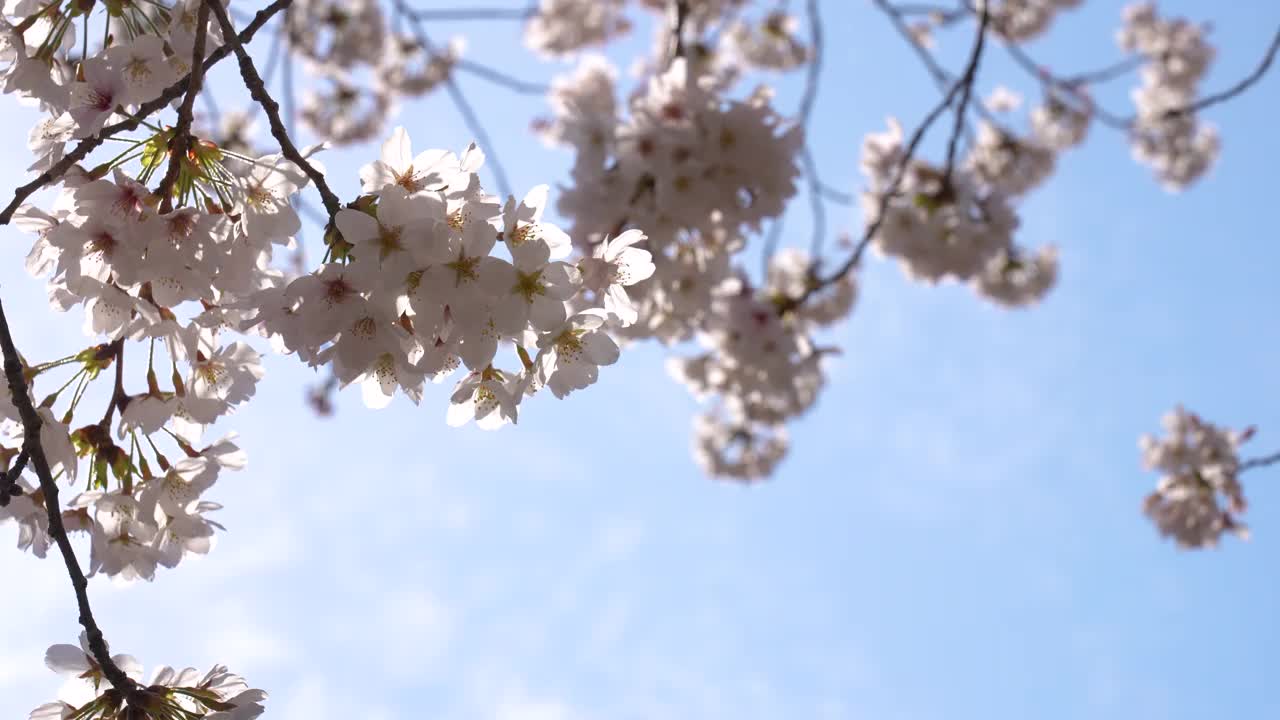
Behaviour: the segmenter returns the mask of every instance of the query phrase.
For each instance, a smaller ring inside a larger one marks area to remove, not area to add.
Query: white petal
[[[90,669],[91,665],[85,653],[80,647],[67,644],[56,644],[48,648],[45,657],[45,665],[55,672],[80,674]]]
[[[411,139],[403,126],[397,126],[382,146],[381,153],[381,160],[394,170],[402,173],[412,161]]]
[[[583,336],[582,340],[585,352],[588,358],[597,365],[611,365],[619,359],[620,353],[618,346],[605,332],[592,332]]]

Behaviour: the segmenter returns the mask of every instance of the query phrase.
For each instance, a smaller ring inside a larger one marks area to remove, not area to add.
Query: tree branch
[[[113,389],[105,414],[99,424],[105,429],[109,429],[110,422],[117,407],[122,410],[127,396],[124,390],[123,385],[124,337],[110,343],[109,350],[115,361],[115,373]]]
[[[1186,106],[1172,109],[1166,112],[1166,116],[1171,116],[1192,113],[1231,99],[1243,93],[1259,81],[1268,71],[1280,49],[1280,29],[1277,29],[1270,45],[1258,66],[1249,75],[1225,90],[1202,98]]]
[[[965,70],[958,83],[961,88],[959,102],[955,112],[955,120],[948,144],[944,169],[944,183],[950,185],[958,142],[964,126],[965,113],[970,99],[985,44],[986,32],[990,19],[989,8],[985,3],[980,10],[976,40]]]
[[[1060,78],[1049,72],[1031,57],[1017,43],[1005,43],[1006,49],[1018,65],[1040,82],[1043,86],[1060,90],[1084,105],[1084,109],[1097,118],[1102,124],[1117,130],[1128,131],[1132,128],[1132,120],[1124,118],[1099,106],[1092,98],[1082,93],[1081,85],[1089,82],[1076,80],[1089,77],[1088,72],[1067,78]],[[1105,69],[1094,74],[1104,73],[1109,69]],[[1139,64],[1146,61],[1140,58]],[[1120,67],[1119,63],[1112,68]]]
[[[1269,466],[1275,464],[1280,463],[1280,452],[1276,452],[1269,455],[1252,458],[1244,461],[1239,465],[1238,470],[1240,472],[1255,468]]]
[[[1074,86],[1103,83],[1123,76],[1142,66],[1144,59],[1140,56],[1131,56],[1120,60],[1108,66],[1094,70],[1081,72],[1060,78],[1059,82]]]
[[[0,213],[0,225],[8,224],[17,210],[29,196],[58,179],[109,138],[120,133],[137,129],[146,117],[166,107],[185,92],[192,77],[190,73],[185,77],[171,85],[157,98],[144,104],[128,119],[105,127],[96,136],[83,140],[57,163],[31,181],[16,189],[14,198]],[[274,14],[290,5],[293,0],[276,0],[258,12],[237,38],[242,44],[250,41],[254,35]],[[223,45],[211,53],[201,66],[205,72],[231,52],[229,45]]]
[[[24,443],[14,464],[0,476],[0,507],[7,507],[12,497],[20,496],[23,492],[22,486],[17,484],[18,479],[28,463],[30,455]]]
[[[194,110],[194,101],[202,89],[204,70],[202,61],[205,53],[209,14],[208,4],[202,3],[197,14],[197,26],[192,57],[192,70],[186,94],[178,112],[177,122],[174,126],[171,141],[169,164],[157,191],[161,199],[159,211],[162,215],[171,212],[173,208],[173,187],[180,174],[182,163],[189,151],[191,138],[190,133]]]
[[[237,59],[243,81],[251,96],[262,108],[268,119],[271,132],[285,157],[303,170],[316,186],[330,219],[330,227],[336,231],[336,216],[341,209],[341,202],[329,186],[323,174],[304,158],[291,139],[281,118],[279,104],[272,98],[243,45],[236,36],[234,27],[226,11],[218,0],[205,0],[205,5],[209,7],[215,16]]]
[[[0,350],[3,354],[3,367],[13,402],[19,413],[24,433],[24,447],[36,472],[45,506],[49,525],[49,533],[58,547],[75,591],[79,613],[78,621],[84,628],[89,648],[104,677],[128,704],[142,710],[144,698],[138,685],[121,670],[111,658],[102,632],[93,615],[87,592],[87,580],[79,565],[62,520],[58,496],[59,490],[54,480],[41,441],[42,420],[31,400],[20,357],[15,347],[3,308],[0,303]]]
[[[951,83],[950,74],[940,66],[934,56],[914,38],[903,17],[910,10],[901,6],[895,6],[884,0],[873,0],[874,4],[887,15],[897,31],[918,56],[926,67],[939,89],[944,91]]]
[[[547,84],[523,81],[497,70],[475,62],[459,58],[451,62],[452,67],[470,73],[518,93],[537,95],[546,94],[550,88]]]

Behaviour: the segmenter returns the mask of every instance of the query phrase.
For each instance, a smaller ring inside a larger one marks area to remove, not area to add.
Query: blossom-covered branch
[[[44,503],[49,533],[61,554],[76,597],[79,623],[84,627],[89,650],[101,673],[119,696],[119,700],[141,710],[144,703],[136,683],[118,666],[110,654],[102,632],[93,614],[87,591],[87,580],[77,559],[64,525],[59,500],[59,490],[44,450],[42,435],[44,420],[31,401],[23,362],[16,348],[2,303],[0,303],[0,349],[10,398],[20,417],[23,429],[23,453],[34,470],[39,481],[39,495]]]
[[[120,133],[134,130],[141,126],[146,118],[169,105],[186,91],[193,75],[189,73],[180,80],[167,87],[155,98],[140,105],[128,118],[104,127],[97,134],[79,142],[73,150],[67,153],[32,180],[16,189],[12,200],[0,213],[0,225],[8,224],[19,207],[35,192],[56,181],[74,166],[103,144],[105,140]],[[261,27],[278,12],[288,7],[293,0],[276,0],[260,10],[236,38],[242,44],[250,41]],[[204,72],[230,54],[231,46],[224,45],[213,52],[206,58],[202,66]]]
[[[330,393],[355,384],[372,409],[402,397],[418,404],[427,384],[455,379],[443,419],[493,429],[521,421],[524,400],[543,392],[562,399],[591,387],[631,341],[652,340],[674,347],[669,372],[705,404],[692,426],[693,456],[710,475],[753,483],[773,474],[790,448],[789,424],[816,405],[837,348],[823,335],[853,312],[859,293],[857,270],[870,247],[925,285],[956,281],[1005,308],[1033,306],[1054,287],[1059,267],[1054,246],[1026,247],[1018,235],[1021,204],[1098,121],[1123,127],[1138,159],[1171,191],[1203,178],[1221,150],[1217,132],[1196,114],[1259,83],[1280,48],[1280,33],[1254,72],[1219,94],[1199,93],[1214,54],[1204,27],[1141,3],[1126,9],[1117,42],[1129,56],[1099,69],[1063,75],[1041,68],[1024,48],[1079,1],[876,4],[915,52],[943,96],[908,137],[896,119],[861,143],[865,190],[856,197],[822,183],[809,130],[820,97],[827,32],[819,0],[806,0],[802,22],[782,4],[734,0],[542,0],[527,8],[416,9],[404,0],[275,0],[238,33],[222,0],[162,0],[108,5],[62,0],[11,5],[0,27],[0,89],[39,107],[46,116],[30,135],[34,176],[0,214],[33,236],[26,268],[44,281],[54,310],[82,312],[90,344],[60,358],[24,365],[0,308],[0,343],[10,390],[0,416],[22,443],[0,449],[0,520],[19,525],[18,547],[42,557],[57,544],[78,597],[83,644],[51,646],[47,664],[92,691],[89,699],[46,704],[33,717],[245,720],[260,714],[265,695],[219,665],[204,674],[160,666],[145,683],[133,658],[111,655],[88,606],[87,579],[148,580],[210,550],[219,531],[212,491],[223,475],[246,464],[233,436],[209,439],[209,430],[253,397],[264,373],[257,342],[325,373],[311,402],[326,411]],[[1227,532],[1244,535],[1241,471],[1280,462],[1280,453],[1241,461],[1237,448],[1253,433],[1226,431],[1179,409],[1166,418],[1167,437],[1143,440],[1144,461],[1163,475],[1144,508],[1161,532],[1185,547],[1207,547]],[[549,114],[531,124],[543,141],[572,151],[572,168],[554,195],[546,183],[515,196],[478,111],[454,73],[468,73],[511,92],[548,95]],[[464,37],[433,43],[429,22],[520,19],[527,47],[538,56],[573,59],[575,68],[546,87],[465,55]],[[401,103],[443,90],[477,142],[457,150],[414,149],[410,129],[389,122]],[[974,95],[989,43],[999,41],[1034,79],[1042,96],[1023,125],[1009,120],[1022,98],[1003,86],[984,99]],[[382,142],[359,172],[359,190],[344,204],[313,152],[376,140]],[[854,203],[862,205],[861,227],[844,261],[828,271],[822,256],[828,202]],[[251,109],[242,112],[214,100],[203,80],[210,67],[234,52]],[[607,45],[637,27],[637,17],[652,26],[654,43],[625,73],[589,49]],[[1093,103],[1087,88],[1138,71],[1134,117],[1120,119]],[[928,48],[931,30],[969,22],[976,33],[961,68],[946,68]],[[814,226],[807,252],[789,242],[783,220],[803,177]],[[324,226],[326,253],[318,266],[303,263],[300,213]],[[247,44],[281,10],[278,31],[260,73]],[[801,97],[794,111],[777,107],[770,79],[795,72]],[[949,111],[955,115],[939,158],[922,150],[926,133]],[[262,112],[278,151],[256,151],[253,124]],[[75,561],[67,531],[84,531],[89,551],[85,570]],[[748,271],[745,250],[762,244],[765,267]],[[57,485],[82,482],[83,489],[60,508]],[[311,183],[322,197],[323,213],[300,200]],[[294,107],[300,126],[322,142],[302,151]],[[306,72],[304,95],[295,98],[295,63]],[[497,195],[479,180],[486,163],[496,178]],[[57,191],[50,202],[30,200],[44,188]],[[553,200],[567,227],[549,221]],[[291,266],[277,252],[296,247]],[[105,393],[106,409],[86,407]]]

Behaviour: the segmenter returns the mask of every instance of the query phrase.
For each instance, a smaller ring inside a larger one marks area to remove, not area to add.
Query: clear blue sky
[[[1178,401],[1228,426],[1260,425],[1255,451],[1280,449],[1280,349],[1267,314],[1280,303],[1273,213],[1280,79],[1272,76],[1245,98],[1210,113],[1225,141],[1213,174],[1184,196],[1166,195],[1130,157],[1123,139],[1101,128],[1024,207],[1021,241],[1061,247],[1062,282],[1042,307],[1012,314],[988,305],[963,288],[914,286],[888,261],[868,263],[856,313],[834,338],[843,348],[818,407],[793,427],[794,449],[773,482],[748,489],[702,478],[687,452],[692,400],[664,374],[660,347],[635,347],[592,388],[563,402],[540,396],[524,409],[520,426],[493,433],[444,426],[447,387],[433,389],[418,408],[400,399],[381,413],[363,410],[356,390],[342,395],[336,419],[318,420],[302,405],[302,386],[313,378],[291,358],[272,358],[256,399],[225,425],[241,432],[251,466],[224,478],[213,494],[228,529],[211,555],[129,589],[91,583],[99,618],[116,650],[134,653],[148,666],[225,663],[271,693],[268,716],[289,720],[411,718],[529,720],[734,718],[1007,719],[1278,717],[1273,650],[1279,645],[1280,476],[1267,470],[1246,476],[1254,540],[1192,555],[1160,541],[1138,510],[1155,479],[1141,470],[1135,441]],[[868,2],[825,0],[828,55],[812,140],[827,182],[856,190],[860,138],[893,113],[910,128],[937,98],[924,72]],[[71,590],[57,563],[16,553],[9,525],[0,534],[6,624],[0,634],[0,717],[18,717],[53,697],[59,680],[40,665],[44,648],[77,636]],[[542,147],[525,129],[542,104],[464,76],[460,80],[484,117],[518,192],[566,177],[569,155]],[[54,357],[80,344],[79,315],[50,317],[41,285],[20,269],[31,238],[0,229],[0,283],[18,342],[32,358]],[[1210,3],[1161,2],[1167,12],[1214,12],[1219,57],[1207,84],[1222,87],[1251,69],[1280,19],[1280,6],[1260,0]],[[1051,66],[1070,73],[1111,61],[1121,4],[1097,0],[1061,18],[1052,38],[1032,47]],[[520,49],[515,24],[448,27],[470,33],[468,56],[534,80],[550,74]],[[461,147],[471,139],[442,95],[400,111],[417,147]],[[11,111],[0,185],[22,183],[29,112]],[[370,149],[328,153],[325,161],[344,195],[356,191],[356,168],[377,155]],[[1028,90],[997,47],[981,74],[983,95],[1003,77]],[[790,243],[807,244],[808,218],[800,201],[787,221]],[[941,37],[944,53],[963,52],[968,32]],[[1123,110],[1131,80],[1100,95]],[[833,224],[856,227],[857,217],[836,208]],[[778,103],[793,107],[797,88],[786,84]],[[643,32],[628,47],[649,47]]]

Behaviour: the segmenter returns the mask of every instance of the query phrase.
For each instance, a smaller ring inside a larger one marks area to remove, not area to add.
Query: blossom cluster
[[[252,310],[241,326],[269,337],[278,350],[295,354],[312,366],[329,365],[342,384],[360,382],[368,406],[384,407],[398,390],[417,403],[426,381],[438,382],[463,365],[469,372],[456,387],[448,415],[451,425],[474,419],[486,429],[517,420],[519,402],[546,386],[559,398],[596,381],[599,366],[615,363],[619,348],[600,328],[608,317],[625,323],[630,309],[625,286],[644,278],[649,253],[633,246],[645,237],[635,229],[600,245],[605,252],[576,264],[565,262],[573,243],[562,230],[542,218],[549,188],[536,187],[519,202],[487,195],[477,181],[484,154],[473,145],[459,156],[434,149],[414,155],[407,131],[398,127],[384,144],[380,159],[361,168],[362,196],[335,215],[340,237],[331,238],[328,260],[311,273],[287,281],[280,276],[245,300]],[[513,369],[493,366],[500,346],[516,348]],[[500,247],[511,260],[491,254]]]
[[[1162,536],[1171,538],[1182,548],[1214,547],[1222,535],[1230,533],[1242,538],[1248,538],[1248,528],[1238,519],[1247,506],[1238,476],[1241,469],[1239,447],[1253,435],[1252,427],[1242,432],[1217,427],[1178,406],[1161,418],[1165,434],[1163,439],[1144,434],[1139,441],[1144,467],[1162,473],[1156,488],[1144,501],[1143,508]]]
[[[467,44],[458,36],[438,48],[424,35],[411,31],[400,22],[392,22],[380,0],[296,0],[291,4],[285,35],[289,51],[302,59],[314,82],[302,94],[299,117],[307,128],[335,145],[372,141],[383,135],[388,118],[394,114],[400,102],[429,94],[448,81],[456,63],[461,59]]]
[[[1081,4],[1082,0],[980,0],[976,5],[979,11],[984,10],[990,14],[990,23],[995,32],[1010,42],[1026,42],[1040,36],[1048,29],[1059,12],[1077,7]]]
[[[872,242],[878,253],[897,258],[909,276],[932,284],[947,278],[968,282],[979,294],[1004,305],[1017,306],[1038,302],[1053,285],[1057,271],[1056,250],[1050,245],[1032,254],[1013,242],[1019,220],[1013,204],[1014,198],[1041,183],[1052,169],[1053,155],[1043,144],[1020,140],[990,124],[984,126],[966,162],[958,167],[939,166],[921,158],[906,158],[901,126],[891,118],[888,132],[869,135],[864,141],[861,167],[869,182],[861,200],[867,223],[879,223]]]
[[[785,422],[809,410],[825,382],[822,359],[833,350],[814,345],[814,332],[844,319],[851,311],[857,294],[852,274],[814,293],[811,259],[803,251],[788,248],[772,256],[765,286],[754,291],[743,277],[735,277],[715,297],[706,329],[698,338],[708,352],[691,357],[675,357],[668,361],[669,372],[701,399],[715,399],[710,409],[694,419],[693,453],[696,460],[711,475],[751,481],[767,478],[789,448]],[[807,301],[796,302],[808,293]]]
[[[652,277],[631,287],[629,322],[616,328],[618,335],[631,339],[656,338],[669,344],[699,336],[711,350],[699,367],[716,375],[716,393],[729,396],[734,425],[760,420],[745,408],[759,405],[748,396],[804,382],[796,372],[816,373],[816,356],[806,363],[808,341],[789,329],[770,300],[757,298],[732,260],[745,246],[746,234],[779,215],[794,192],[803,137],[801,127],[787,123],[770,107],[768,94],[758,92],[744,101],[725,100],[716,88],[726,78],[679,57],[668,68],[652,75],[641,91],[633,95],[625,114],[614,101],[616,73],[603,59],[586,58],[574,75],[557,81],[552,94],[556,115],[542,129],[548,141],[569,145],[576,151],[572,185],[561,197],[558,209],[572,219],[571,233],[584,253],[620,227],[645,227],[653,266]],[[713,474],[759,476],[762,466],[772,467],[782,452],[773,452],[749,469],[722,462],[702,462]],[[698,395],[706,395],[708,378],[682,371],[677,373]],[[723,430],[700,421],[695,443]],[[808,407],[810,401],[769,419],[771,425]],[[768,358],[754,355],[763,348],[772,353]]]
[[[1197,98],[1199,85],[1214,57],[1214,50],[1205,40],[1206,28],[1180,18],[1170,19],[1160,17],[1153,3],[1147,2],[1125,7],[1123,28],[1118,32],[1118,43],[1126,50],[1138,53],[1147,60],[1141,70],[1142,85],[1134,89],[1133,97],[1138,112],[1131,134],[1133,157],[1152,168],[1160,182],[1171,191],[1183,189],[1202,176],[1212,165],[1220,150],[1220,141],[1216,130],[1211,126],[1200,122],[1195,113],[1183,110]]]

